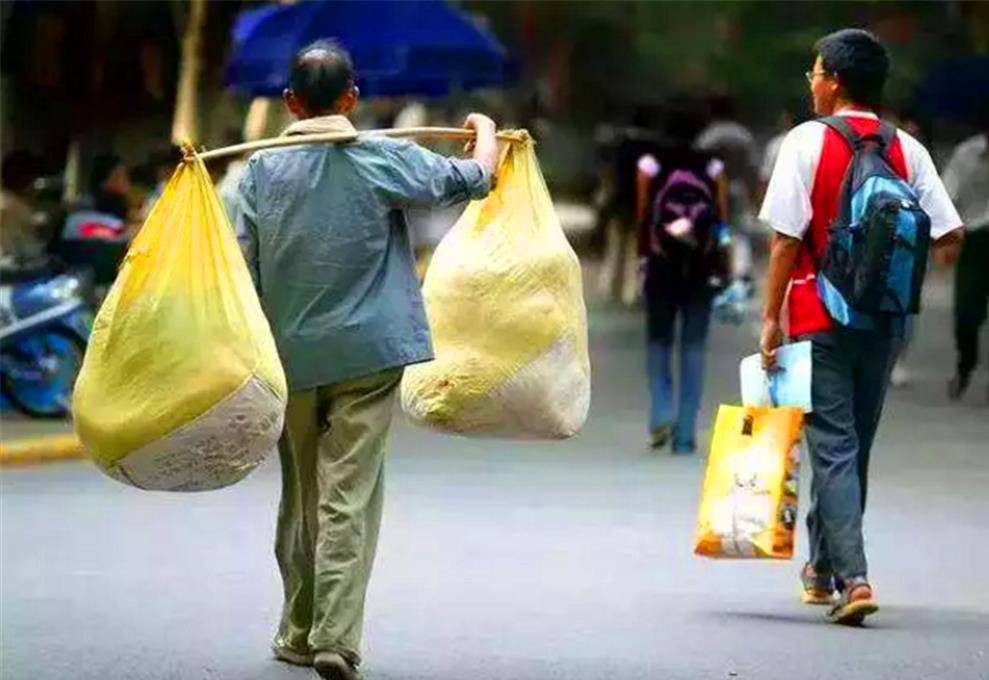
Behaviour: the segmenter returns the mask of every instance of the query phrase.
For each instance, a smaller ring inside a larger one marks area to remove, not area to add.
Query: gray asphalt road
[[[366,678],[372,680],[832,679],[989,679],[989,496],[989,418],[983,378],[962,405],[947,405],[942,387],[952,360],[943,291],[935,286],[909,358],[915,382],[891,397],[876,450],[867,527],[871,568],[883,609],[868,629],[850,630],[824,624],[821,610],[799,605],[794,563],[711,562],[691,557],[691,537],[704,459],[652,454],[645,449],[641,324],[633,313],[599,307],[592,315],[594,399],[590,421],[581,436],[567,443],[518,443],[447,438],[400,425],[394,437],[384,532],[368,608]],[[106,479],[86,462],[2,471],[2,678],[13,680],[244,680],[309,678],[306,670],[287,668],[268,659],[268,642],[281,600],[271,547],[279,470],[272,459],[245,482],[224,491],[192,496],[157,495],[133,490]],[[737,400],[736,360],[754,346],[751,328],[717,328],[711,343],[710,384],[701,421],[709,424],[715,404]]]

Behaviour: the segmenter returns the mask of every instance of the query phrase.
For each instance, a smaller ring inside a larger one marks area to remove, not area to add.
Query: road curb
[[[0,442],[0,466],[8,466],[27,465],[65,460],[79,459],[85,455],[81,442],[74,434],[66,434],[18,439],[11,442]]]

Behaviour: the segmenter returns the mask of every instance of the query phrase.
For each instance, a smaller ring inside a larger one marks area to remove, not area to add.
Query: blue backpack
[[[858,134],[847,121],[837,115],[820,120],[843,137],[852,149],[852,158],[842,184],[836,217],[829,228],[829,239],[819,266],[817,285],[820,296],[832,318],[841,325],[864,329],[876,329],[883,323],[919,312],[922,284],[926,271],[930,238],[930,218],[919,206],[918,197],[912,187],[893,170],[887,156],[897,129],[882,121],[876,133],[863,136]]]

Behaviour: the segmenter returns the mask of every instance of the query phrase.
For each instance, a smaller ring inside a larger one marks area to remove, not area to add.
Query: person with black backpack
[[[691,149],[700,120],[686,106],[677,106],[668,113],[665,130],[668,140],[663,151],[642,156],[638,164],[636,207],[639,224],[639,255],[644,276],[643,293],[647,319],[647,364],[651,402],[650,417],[651,445],[657,450],[671,441],[673,453],[693,453],[696,449],[696,420],[702,395],[705,352],[712,297],[727,285],[730,274],[726,224],[729,186],[723,163],[711,154]],[[680,357],[676,399],[673,393],[672,358],[678,318]]]
[[[788,298],[789,338],[812,341],[812,408],[805,425],[813,476],[808,518],[810,557],[801,572],[804,603],[830,606],[829,618],[836,623],[857,624],[878,609],[868,577],[862,530],[870,452],[881,414],[887,384],[910,316],[917,314],[929,248],[946,264],[955,259],[961,246],[963,226],[926,149],[910,135],[879,119],[875,113],[890,66],[886,48],[868,31],[847,28],[818,40],[812,71],[807,72],[815,113],[824,117],[795,127],[782,143],[759,217],[774,228],[760,346],[764,366],[771,371],[784,334],[779,319],[784,298]]]

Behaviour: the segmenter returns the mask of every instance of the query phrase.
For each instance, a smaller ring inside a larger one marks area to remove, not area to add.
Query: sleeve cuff
[[[803,239],[807,231],[808,225],[797,226],[783,222],[768,215],[764,214],[760,214],[759,219],[769,225],[774,231],[783,235],[798,239]]]
[[[473,200],[481,199],[488,195],[492,187],[492,175],[479,163],[472,159],[450,159],[463,180],[466,198]]]
[[[979,225],[966,225],[959,220],[948,223],[954,226],[936,225],[932,224],[930,236],[931,241],[936,241],[952,232],[960,229],[964,231],[966,227],[977,226]]]
[[[471,161],[477,166],[480,173],[480,180],[477,192],[471,192],[471,199],[477,199],[484,198],[491,191],[493,184],[493,177],[490,172],[475,161]]]

